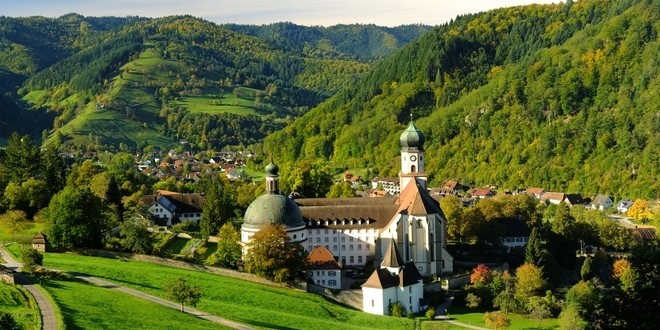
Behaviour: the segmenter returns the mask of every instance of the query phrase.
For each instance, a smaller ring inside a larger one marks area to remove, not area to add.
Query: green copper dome
[[[424,137],[422,133],[415,127],[412,120],[411,120],[409,125],[405,131],[401,134],[400,139],[400,145],[403,150],[412,151],[423,151]]]
[[[289,228],[293,228],[305,226],[299,207],[291,198],[280,194],[264,194],[253,201],[248,208],[245,213],[243,226],[257,229],[269,224],[282,224]]]

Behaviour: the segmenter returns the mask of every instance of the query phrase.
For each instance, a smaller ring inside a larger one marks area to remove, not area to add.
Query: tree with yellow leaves
[[[627,215],[632,218],[636,221],[641,221],[645,219],[650,219],[653,215],[649,209],[648,201],[644,199],[637,199],[627,211]]]

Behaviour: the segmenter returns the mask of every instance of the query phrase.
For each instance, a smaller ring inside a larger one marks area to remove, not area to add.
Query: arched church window
[[[416,167],[417,166],[413,165],[411,167],[411,172],[414,172],[412,173],[416,172]]]

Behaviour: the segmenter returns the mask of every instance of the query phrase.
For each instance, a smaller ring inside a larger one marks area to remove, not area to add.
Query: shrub
[[[12,315],[7,313],[1,312],[0,313],[0,329],[4,329],[11,330],[17,329],[15,330],[21,329],[21,326],[17,323]]]
[[[389,307],[391,316],[400,317],[404,316],[404,309],[403,305],[400,302],[396,301],[398,302],[391,303]]]
[[[433,308],[429,308],[425,313],[425,317],[429,320],[433,320],[435,317],[436,310]]]
[[[481,302],[482,299],[478,296],[472,293],[468,293],[465,299],[466,301],[466,306],[469,308],[475,308],[479,306]]]
[[[34,271],[37,266],[43,265],[43,256],[35,249],[28,245],[24,245],[21,252],[23,265],[23,271],[31,273]]]
[[[505,313],[500,311],[494,312],[488,312],[484,314],[484,321],[487,327],[495,329],[501,329],[506,328],[510,326],[510,321],[507,317]]]

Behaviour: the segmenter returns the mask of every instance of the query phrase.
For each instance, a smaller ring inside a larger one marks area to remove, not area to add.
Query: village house
[[[380,186],[389,194],[393,196],[397,195],[401,192],[400,179],[391,177],[375,177],[371,182],[372,186],[371,188],[375,190]]]
[[[525,194],[529,195],[535,198],[540,200],[543,195],[545,192],[544,188],[536,187],[530,187],[525,190]]]
[[[618,212],[623,214],[627,213],[628,209],[633,205],[634,201],[628,200],[622,200],[617,203],[617,207],[616,207]]]
[[[473,199],[481,199],[490,198],[495,196],[494,192],[487,188],[476,188],[470,191],[470,193]]]
[[[542,203],[558,205],[562,202],[563,202],[565,198],[565,194],[560,192],[545,192],[540,198],[540,202]]]
[[[153,195],[146,195],[142,198],[141,203],[147,205],[147,211],[151,214],[152,218],[157,225],[170,226],[183,221],[191,221],[198,223],[201,218],[204,197],[200,194],[193,194],[173,192],[165,190],[159,190]]]
[[[516,249],[524,248],[527,244],[531,231],[528,225],[523,220],[516,218],[501,218],[494,220],[504,229],[504,233],[500,237],[500,242],[508,254]]]
[[[439,190],[439,194],[443,195],[457,195],[460,193],[467,191],[469,188],[468,186],[464,186],[460,184],[457,180],[447,180]]]
[[[569,207],[578,206],[584,206],[586,203],[582,196],[579,194],[565,194],[563,202],[569,206]]]
[[[590,205],[591,209],[597,209],[602,211],[606,209],[610,208],[613,206],[613,202],[610,196],[600,194],[596,196],[595,196],[592,201]]]
[[[315,284],[332,289],[341,289],[342,285],[341,278],[342,278],[341,271],[342,268],[328,249],[324,246],[316,246],[309,254],[307,259],[308,259],[309,268],[307,272],[308,276]]]

